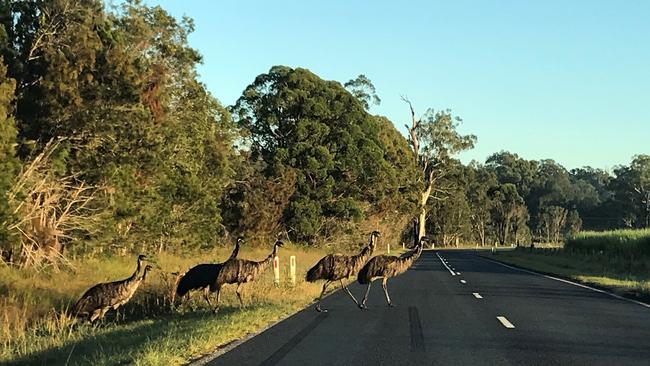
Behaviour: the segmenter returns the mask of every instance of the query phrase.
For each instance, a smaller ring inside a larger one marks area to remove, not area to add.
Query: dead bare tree
[[[51,167],[51,156],[65,139],[60,138],[49,142],[40,154],[23,168],[8,195],[8,201],[12,208],[15,220],[8,225],[9,230],[17,232],[21,238],[20,259],[21,266],[41,266],[48,263],[55,264],[65,261],[63,254],[65,244],[82,235],[93,233],[98,228],[99,215],[97,210],[90,207],[98,188],[77,181],[73,175],[57,176]]]
[[[461,121],[459,117],[454,118],[449,110],[435,112],[431,109],[427,110],[422,117],[417,118],[411,102],[407,97],[402,96],[402,100],[408,104],[411,117],[411,123],[405,125],[408,132],[408,140],[413,152],[414,160],[420,171],[418,179],[420,190],[418,199],[419,213],[419,239],[426,234],[427,203],[431,197],[438,198],[437,193],[445,193],[444,188],[437,186],[437,182],[441,180],[446,174],[445,164],[452,155],[461,151],[472,148],[477,138],[473,135],[462,136],[455,129]]]

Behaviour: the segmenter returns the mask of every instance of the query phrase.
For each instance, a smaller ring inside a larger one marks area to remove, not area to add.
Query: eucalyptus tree
[[[629,166],[619,166],[614,171],[615,176],[610,185],[615,194],[615,198],[624,209],[623,217],[626,222],[627,226],[644,227],[650,227],[650,155],[635,155]]]
[[[523,199],[518,193],[515,185],[511,183],[507,183],[497,186],[490,192],[492,200],[491,211],[491,221],[495,236],[500,244],[507,244],[513,226],[513,222],[520,221],[522,217],[525,217],[523,213],[525,208],[525,204]],[[520,224],[518,224],[517,228],[521,228]]]
[[[444,193],[444,189],[438,186],[438,182],[446,176],[449,172],[446,168],[450,160],[459,152],[473,148],[477,138],[473,135],[462,135],[456,129],[462,121],[459,117],[452,115],[450,110],[436,111],[428,109],[421,118],[417,118],[412,104],[406,97],[401,98],[410,106],[411,123],[405,125],[408,132],[408,140],[413,153],[413,163],[418,169],[416,181],[419,196],[417,200],[419,224],[419,234],[420,238],[426,234],[427,205],[430,198]]]
[[[368,111],[371,105],[379,105],[381,102],[381,100],[377,94],[375,87],[371,80],[363,74],[361,74],[356,78],[350,80],[343,85],[363,106]]]

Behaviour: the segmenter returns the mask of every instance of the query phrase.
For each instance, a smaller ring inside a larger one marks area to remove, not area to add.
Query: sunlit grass
[[[99,282],[124,278],[131,274],[135,266],[135,256],[80,260],[73,262],[75,269],[57,272],[37,272],[0,266],[0,334],[2,345],[0,352],[0,362],[15,362],[23,364],[83,364],[104,365],[113,364],[164,365],[182,364],[192,357],[209,352],[218,346],[239,338],[300,309],[317,297],[322,284],[312,284],[304,282],[304,274],[325,252],[291,245],[280,249],[281,284],[274,286],[271,266],[258,282],[245,285],[244,292],[245,307],[241,309],[234,293],[234,286],[226,286],[222,294],[222,309],[216,316],[210,312],[200,294],[195,294],[189,302],[174,310],[170,309],[170,297],[175,277],[170,272],[181,272],[198,263],[222,261],[229,255],[231,249],[220,249],[210,253],[181,256],[163,253],[154,258],[164,272],[153,272],[132,300],[123,308],[119,320],[112,311],[103,323],[96,325],[80,324],[66,315],[66,311],[87,288]],[[260,260],[269,254],[269,249],[243,249],[239,257]],[[294,287],[288,281],[290,255],[297,256],[297,282]]]
[[[555,274],[587,284],[607,289],[620,294],[624,294],[635,297],[645,297],[650,296],[650,257],[634,257],[618,256],[597,252],[589,254],[569,251],[562,249],[539,249],[531,250],[526,247],[519,250],[500,252],[496,259],[509,263],[541,272]]]
[[[586,253],[594,253],[607,254],[617,256],[650,256],[650,229],[625,229],[626,230],[603,231],[605,232],[585,231],[581,232],[568,238],[565,246],[567,250],[572,251]]]

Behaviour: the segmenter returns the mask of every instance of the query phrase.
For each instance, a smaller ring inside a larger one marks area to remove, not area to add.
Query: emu
[[[215,292],[216,289],[213,284],[214,284],[218,274],[224,263],[208,263],[197,265],[188,270],[179,280],[176,291],[176,294],[180,299],[191,291],[200,289],[204,289],[204,297],[209,306],[212,307],[209,296],[209,292]],[[227,260],[232,260],[236,258],[239,252],[241,243],[243,242],[243,238],[239,237],[236,242],[235,247]]]
[[[321,292],[315,310],[318,312],[327,312],[327,310],[321,308],[321,301],[328,285],[332,282],[339,280],[341,285],[357,306],[359,306],[357,299],[353,296],[346,284],[342,281],[356,274],[359,270],[366,262],[371,255],[376,245],[377,238],[381,236],[379,231],[373,231],[370,236],[370,242],[356,255],[330,254],[321,259],[318,263],[309,270],[306,275],[306,281],[313,282],[322,279],[326,279]]]
[[[86,318],[91,322],[102,318],[111,308],[116,310],[130,300],[138,288],[145,279],[147,272],[154,267],[147,265],[142,271],[142,262],[146,260],[146,256],[141,254],[137,259],[137,267],[134,273],[130,277],[123,280],[106,283],[101,283],[94,286],[87,290],[76,303],[73,308],[73,314],[80,318]]]
[[[382,285],[388,306],[393,307],[387,288],[387,282],[389,278],[395,277],[405,272],[420,255],[422,251],[425,239],[423,236],[412,251],[400,257],[385,255],[375,256],[367,262],[359,272],[357,280],[359,284],[368,284],[362,303],[359,306],[360,309],[367,309],[366,303],[372,282],[378,279],[382,278]]]
[[[283,242],[278,240],[274,244],[272,252],[268,257],[261,261],[254,261],[243,259],[230,259],[224,263],[218,274],[215,282],[210,286],[216,293],[217,303],[214,312],[217,313],[219,309],[220,293],[222,287],[226,284],[237,284],[236,294],[242,307],[244,306],[241,294],[244,283],[255,281],[264,271],[270,264],[277,253],[277,249],[283,246]]]

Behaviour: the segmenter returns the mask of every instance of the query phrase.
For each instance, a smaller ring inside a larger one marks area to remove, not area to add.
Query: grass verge
[[[83,292],[95,283],[127,277],[135,267],[134,256],[74,261],[74,270],[36,272],[0,266],[0,363],[19,364],[115,365],[120,364],[151,365],[178,365],[255,331],[304,307],[317,297],[322,284],[305,283],[303,273],[325,253],[319,250],[288,247],[279,250],[282,284],[275,286],[272,279],[272,268],[268,269],[261,280],[244,286],[245,308],[240,308],[234,292],[234,286],[226,286],[222,294],[222,305],[219,315],[210,312],[200,294],[195,293],[189,301],[173,311],[168,306],[174,278],[166,272],[183,271],[195,264],[223,260],[229,255],[230,249],[220,250],[207,254],[183,257],[163,253],[155,258],[164,272],[153,272],[134,297],[123,309],[120,317],[111,312],[101,324],[94,325],[78,323],[66,315],[66,311]],[[297,282],[295,286],[288,283],[289,255],[295,255],[297,259]],[[269,250],[248,249],[241,252],[239,257],[260,260],[268,255]]]
[[[610,291],[619,295],[647,302],[650,301],[650,274],[647,270],[650,266],[650,261],[646,258],[640,258],[626,259],[608,256],[597,253],[588,255],[569,252],[563,249],[539,249],[519,248],[511,251],[500,251],[496,255],[484,254],[485,257],[524,268],[569,279],[592,286]]]

